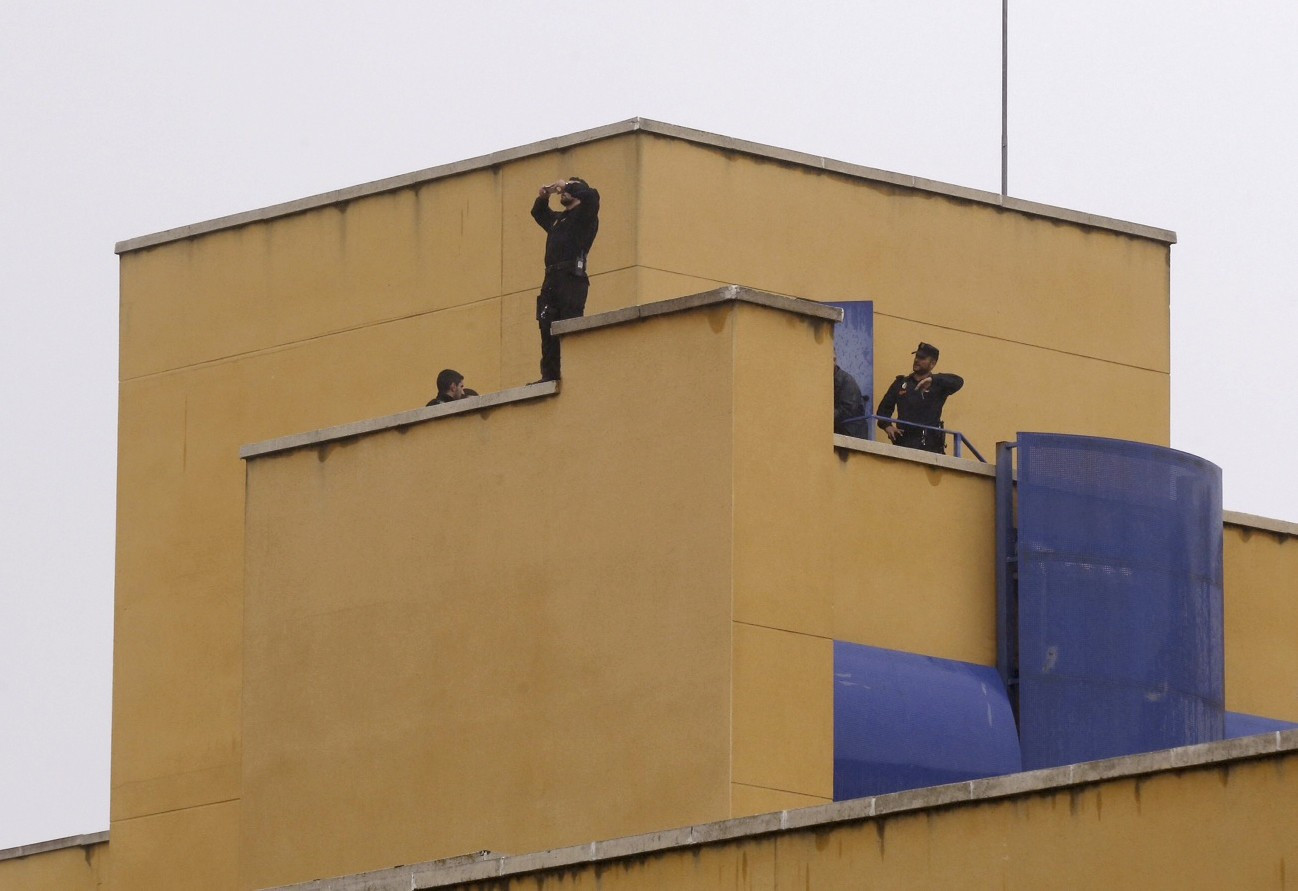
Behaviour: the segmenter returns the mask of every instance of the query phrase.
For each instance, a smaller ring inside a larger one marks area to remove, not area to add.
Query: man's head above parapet
[[[465,377],[454,369],[443,369],[437,377],[437,388],[439,397],[449,396],[454,399],[461,398],[463,391],[462,385]]]

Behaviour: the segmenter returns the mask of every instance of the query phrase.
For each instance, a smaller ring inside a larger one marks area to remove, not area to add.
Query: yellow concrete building
[[[1293,790],[1293,732],[1071,768],[835,803],[834,682],[836,641],[987,667],[997,664],[994,471],[980,462],[923,454],[831,433],[836,302],[872,301],[876,374],[863,388],[880,395],[920,339],[942,346],[942,367],[967,378],[945,417],[983,451],[1032,429],[1168,444],[1170,232],[639,120],[122,243],[119,465],[111,837],[0,857],[0,887],[258,889],[362,873],[407,889],[493,881],[484,887],[843,887],[865,875],[886,886],[1039,887],[1062,861],[1133,887],[1185,887],[1185,876],[1248,876],[1252,887],[1283,887],[1285,858],[1297,870],[1298,824],[1277,802]],[[1228,513],[1224,518],[1226,707],[1298,723],[1298,525]],[[533,385],[539,351],[534,311],[544,237],[527,213],[539,185],[576,173],[603,195],[587,318],[563,323],[564,381]],[[1154,864],[1174,861],[1178,844],[1206,845],[1187,815],[1204,806],[1221,815],[1225,855],[1144,876],[1108,842],[1144,843]],[[422,409],[445,366],[457,368],[483,397]]]

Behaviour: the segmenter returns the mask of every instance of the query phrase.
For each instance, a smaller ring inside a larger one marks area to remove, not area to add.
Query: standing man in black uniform
[[[897,377],[880,403],[877,415],[881,415],[878,425],[896,445],[939,453],[945,453],[945,435],[934,431],[887,422],[896,408],[898,420],[908,421],[933,427],[942,427],[942,409],[947,398],[961,389],[964,382],[960,376],[953,374],[932,374],[940,355],[937,347],[921,341],[915,353],[912,374]]]
[[[550,333],[551,322],[583,316],[588,291],[587,258],[598,231],[599,193],[580,178],[573,177],[541,187],[531,210],[532,217],[547,233],[545,253],[545,277],[537,302],[537,319],[540,327],[541,343],[541,381],[557,380],[560,376],[560,341]],[[550,209],[549,195],[559,195],[562,212]]]

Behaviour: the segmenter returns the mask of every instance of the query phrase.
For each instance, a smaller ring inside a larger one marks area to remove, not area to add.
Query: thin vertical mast
[[[1008,182],[1008,115],[1007,111],[1008,89],[1008,4],[1009,0],[1002,0],[1002,122],[1001,145],[1001,196],[1007,196]]]

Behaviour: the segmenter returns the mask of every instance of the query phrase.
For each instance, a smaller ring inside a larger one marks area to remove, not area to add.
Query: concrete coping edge
[[[1267,531],[1298,538],[1298,523],[1275,519],[1234,511],[1223,511],[1223,519],[1226,524]]]
[[[531,400],[552,395],[558,391],[558,382],[546,381],[478,396],[471,396],[452,402],[415,409],[395,414],[272,439],[242,446],[239,451],[239,457],[245,460],[270,454],[347,439],[379,431],[404,427],[448,416],[489,409],[500,405]]]
[[[0,861],[20,858],[65,849],[77,847],[86,847],[109,842],[109,830],[103,830],[95,833],[77,835],[23,845],[6,849],[0,849]]]
[[[939,807],[991,801],[1023,794],[1037,794],[1083,785],[1203,767],[1210,768],[1247,760],[1298,752],[1298,729],[1295,729],[1025,772],[732,819],[518,855],[489,854],[474,863],[435,861],[350,876],[285,886],[278,891],[383,891],[399,889],[429,889],[638,856],[773,833],[819,828]]]
[[[566,335],[699,308],[729,303],[744,303],[766,307],[807,317],[837,323],[842,321],[843,312],[840,308],[805,299],[785,296],[731,284],[707,291],[681,297],[629,307],[589,316],[557,321],[551,324],[551,332],[556,335]]]
[[[996,477],[995,465],[964,458],[959,458],[895,446],[890,443],[834,434],[834,448],[864,453],[990,477]],[[1275,519],[1234,511],[1224,510],[1222,516],[1223,524],[1264,531],[1292,537],[1298,537],[1298,523]]]
[[[834,448],[871,454],[905,461],[995,478],[996,473],[995,464],[981,462],[973,458],[962,458],[896,446],[889,442],[876,441],[839,434],[834,434]]]
[[[832,172],[868,181],[879,182],[993,206],[1030,215],[1104,229],[1169,244],[1178,241],[1174,231],[1024,200],[994,193],[840,161],[635,116],[630,119],[479,156],[324,193],[124,240],[115,244],[115,253],[123,254],[174,241],[285,216],[385,192],[392,191],[459,174],[490,168],[503,163],[630,133],[644,132],[743,154]]]
[[[550,381],[537,383],[439,405],[423,407],[395,414],[276,438],[242,446],[239,451],[240,458],[245,459],[347,439],[383,430],[399,428],[448,416],[553,395],[558,391],[558,382]],[[727,303],[744,303],[767,307],[808,317],[838,323],[842,318],[842,309],[808,300],[778,295],[734,285],[729,285],[702,293],[554,323],[551,330],[557,335],[605,327],[630,321]]]

